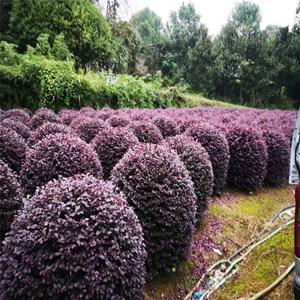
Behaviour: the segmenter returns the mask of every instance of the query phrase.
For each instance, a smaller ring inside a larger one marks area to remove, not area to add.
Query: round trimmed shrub
[[[106,120],[114,114],[114,111],[113,110],[108,108],[103,108],[105,109],[98,110],[96,113],[95,117],[98,119],[106,121]]]
[[[24,160],[25,160],[27,147],[25,140],[14,131],[5,127],[0,124],[0,159],[7,163],[12,170],[18,173],[19,172]]]
[[[134,135],[133,133],[126,128],[108,128],[101,131],[95,138],[92,143],[93,147],[95,150],[101,162],[103,168],[104,178],[109,178],[111,171],[114,167],[129,149],[138,143],[138,139]]]
[[[186,257],[189,251],[195,228],[196,198],[193,185],[188,172],[176,153],[169,148],[163,145],[145,144],[139,144],[129,150],[112,171],[112,181],[123,193],[130,206],[132,206],[140,221],[143,229],[148,258],[146,263],[149,279],[161,272],[170,272],[180,261]]]
[[[107,119],[108,124],[112,127],[125,127],[129,125],[130,124],[130,120],[128,118],[118,115],[113,115]]]
[[[157,117],[154,119],[153,120],[154,125],[156,125],[160,130],[164,138],[166,137],[173,136],[177,135],[179,133],[179,129],[177,127],[176,122],[175,122],[169,118],[161,116],[162,117]]]
[[[31,128],[34,129],[38,128],[39,127],[45,123],[49,122],[56,123],[61,123],[61,121],[60,119],[52,110],[48,109],[41,109],[35,113],[31,119]]]
[[[253,192],[262,186],[267,173],[268,155],[266,143],[263,138],[256,130],[249,128],[245,128],[238,126],[234,126],[228,131],[227,136],[230,152],[230,159],[228,175],[228,183],[247,192]]]
[[[0,259],[0,293],[6,299],[129,299],[138,300],[143,299],[143,288],[145,284],[145,261],[146,253],[144,247],[142,229],[135,214],[122,197],[114,192],[111,186],[90,176],[75,176],[50,183],[36,193],[25,205],[24,209],[13,224],[11,232],[5,241],[2,255]]]
[[[81,117],[73,120],[70,126],[73,132],[78,135],[81,139],[88,143],[90,143],[98,133],[102,131],[103,129],[108,127],[108,125],[103,121],[98,119],[85,117]]]
[[[90,145],[87,144],[78,137],[73,136],[66,134],[57,134],[49,136],[38,143],[27,152],[27,156],[21,171],[21,181],[27,194],[33,194],[37,187],[41,187],[53,179],[57,179],[59,176],[68,177],[78,174],[85,174],[89,173],[100,179],[102,178],[102,167],[97,155]]]
[[[12,118],[17,121],[21,122],[26,125],[29,125],[30,121],[31,118],[29,113],[24,109],[10,109],[12,110],[5,111],[3,115],[3,119]]]
[[[277,133],[273,132],[268,132],[264,134],[264,135],[267,146],[268,153],[268,157],[267,174],[265,179],[265,183],[274,186],[278,186],[283,184],[287,182],[289,171],[290,155],[290,151],[288,143],[284,137]]]
[[[84,116],[89,117],[94,117],[96,113],[96,110],[90,107],[84,107],[80,109],[79,113]]]
[[[70,125],[73,120],[74,119],[79,116],[79,112],[75,110],[71,109],[64,109],[60,111],[58,115],[61,120],[63,124],[68,125]]]
[[[31,131],[29,127],[22,122],[12,118],[7,118],[0,122],[0,125],[13,130],[18,134],[24,139],[26,140],[30,137]]]
[[[187,131],[187,135],[192,137],[195,141],[201,144],[206,150],[209,155],[213,168],[214,180],[214,184],[213,193],[216,195],[220,195],[225,185],[227,176],[229,161],[229,150],[228,143],[225,136],[211,126],[206,124],[195,124],[190,127]]]
[[[135,122],[130,125],[129,128],[131,130],[141,143],[149,143],[156,144],[160,143],[163,139],[163,137],[158,127],[153,124],[150,122],[145,122],[141,121],[139,122]]]
[[[48,137],[50,135],[62,133],[63,134],[68,134],[70,133],[70,129],[66,126],[62,124],[47,122],[39,127],[33,132],[32,133],[31,137],[28,139],[27,144],[31,147],[33,146],[46,137]]]
[[[18,210],[21,206],[22,202],[22,194],[21,189],[16,176],[6,163],[0,160],[0,240],[2,240],[7,232],[10,230],[10,226],[13,221],[14,217]]]
[[[199,225],[202,220],[202,216],[207,207],[207,202],[212,198],[214,178],[212,165],[209,156],[204,147],[202,147],[199,143],[195,142],[191,137],[180,135],[179,136],[171,137],[166,139],[165,142],[171,149],[175,150],[186,167],[193,182],[194,183],[195,193],[197,197],[197,209],[196,220]]]

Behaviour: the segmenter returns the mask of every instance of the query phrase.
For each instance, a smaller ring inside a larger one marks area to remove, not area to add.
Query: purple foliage
[[[29,127],[22,122],[15,118],[9,117],[11,118],[7,118],[1,121],[0,124],[1,125],[5,127],[13,130],[18,134],[24,139],[27,140],[30,136],[31,132]]]
[[[5,241],[0,263],[0,293],[3,299],[128,299],[138,300],[143,299],[143,288],[145,284],[145,262],[146,254],[144,246],[142,229],[134,212],[128,205],[126,201],[107,184],[91,176],[82,175],[51,182],[41,189],[30,199],[25,202],[25,206],[22,212],[13,223],[11,232]]]
[[[268,153],[268,157],[267,174],[265,180],[266,183],[274,186],[278,186],[287,182],[289,171],[290,155],[290,151],[288,143],[280,134],[273,132],[268,132],[264,134],[264,135],[267,146]]]
[[[41,187],[53,179],[57,179],[59,176],[68,177],[78,174],[91,174],[98,178],[102,179],[102,167],[96,153],[92,148],[92,147],[77,137],[66,134],[57,134],[49,136],[38,143],[27,152],[27,156],[21,171],[21,179],[26,193],[33,194],[37,187]]]
[[[250,128],[244,128],[240,126],[234,126],[228,131],[227,136],[230,152],[230,159],[228,175],[228,182],[232,185],[248,192],[254,191],[261,187],[267,174],[268,154],[266,143],[260,133],[254,129]]]
[[[22,193],[21,188],[16,176],[6,163],[0,160],[0,240],[2,240],[5,234],[9,231],[11,223],[13,222],[14,217],[18,210],[21,206],[22,202]]]
[[[17,121],[24,123],[25,125],[29,125],[30,121],[30,114],[24,109],[13,109],[11,110],[5,111],[3,115],[0,118],[1,119],[2,117],[2,120],[7,118],[11,118]]]
[[[162,117],[156,117],[153,121],[153,122],[160,130],[164,138],[165,137],[174,136],[178,134],[179,133],[179,129],[177,127],[176,122],[171,119],[166,117],[160,116]]]
[[[60,119],[52,110],[43,108],[45,109],[41,109],[35,113],[31,119],[31,127],[34,131],[36,129],[45,123],[49,122],[56,123],[61,123],[61,121]]]
[[[127,201],[134,209],[140,221],[143,228],[148,257],[146,263],[149,277],[154,276],[161,272],[168,272],[188,255],[194,232],[195,227],[196,197],[191,179],[188,172],[176,153],[172,151],[167,147],[162,145],[144,144],[139,144],[128,151],[127,153],[119,163],[112,171],[112,181],[124,194]]]
[[[210,200],[213,192],[213,188],[214,178],[212,166],[209,156],[205,149],[200,144],[196,142],[190,137],[179,135],[174,137],[169,138],[165,141],[170,148],[176,151],[182,161],[185,165],[194,184],[195,191],[197,198],[197,207],[196,222],[201,223],[202,221],[203,213],[206,209],[208,200]]]
[[[229,162],[229,149],[228,144],[226,138],[222,133],[211,126],[206,124],[192,125],[187,131],[187,135],[192,137],[196,141],[200,143],[206,150],[208,153],[213,167],[214,179],[214,186],[213,191],[215,195],[219,195],[222,191],[226,182],[227,175]]]
[[[2,160],[8,164],[10,168],[14,171],[18,173],[19,172],[24,160],[25,160],[27,147],[25,140],[14,131],[5,127],[0,125],[0,160]]]
[[[69,109],[64,109],[60,111],[59,114],[58,114],[63,124],[68,125],[70,125],[73,120],[74,119],[79,116],[79,112],[75,110]]]
[[[28,140],[27,142],[28,146],[32,147],[46,137],[48,137],[50,135],[62,133],[63,134],[68,134],[70,133],[70,129],[66,126],[62,124],[47,122],[39,127],[34,131],[32,132],[31,136]]]
[[[75,119],[74,119],[70,125],[71,128],[74,133],[78,135],[81,139],[88,143],[90,143],[94,138],[97,134],[109,126],[103,121],[99,119],[87,117],[80,117]]]
[[[130,124],[130,120],[126,117],[119,115],[113,115],[107,119],[108,124],[112,127],[125,127],[129,125]]]
[[[131,131],[126,128],[108,128],[101,131],[95,138],[92,143],[93,146],[101,162],[103,168],[104,178],[109,178],[111,171],[114,167],[129,149],[137,144],[138,140]]]
[[[137,138],[138,138],[139,142],[144,143],[149,143],[156,144],[160,143],[163,139],[163,137],[158,127],[153,124],[154,123],[148,122],[139,121],[137,122],[133,122],[129,127]]]

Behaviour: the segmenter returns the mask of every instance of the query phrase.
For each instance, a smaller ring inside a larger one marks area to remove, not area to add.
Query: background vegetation
[[[171,11],[169,21],[164,25],[160,17],[148,8],[138,12],[128,21],[121,20],[119,11],[123,0],[62,0],[58,1],[36,0],[27,1],[25,6],[21,0],[0,0],[0,95],[1,107],[23,106],[34,109],[45,105],[57,110],[61,107],[80,107],[86,105],[120,107],[154,107],[183,106],[188,104],[174,90],[170,92],[164,87],[177,86],[178,91],[187,91],[238,104],[259,107],[276,107],[287,108],[300,99],[300,20],[299,16],[300,4],[296,12],[296,21],[293,28],[269,25],[266,29],[261,30],[261,15],[259,6],[246,0],[237,4],[217,37],[211,37],[192,4],[183,4],[178,11]]]

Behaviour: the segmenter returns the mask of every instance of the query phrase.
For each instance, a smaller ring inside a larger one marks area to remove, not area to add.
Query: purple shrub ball
[[[70,128],[62,124],[47,122],[39,127],[34,131],[32,132],[31,136],[28,140],[27,142],[28,146],[32,147],[46,137],[48,137],[50,135],[62,133],[60,134],[69,134],[70,132]]]
[[[88,143],[90,143],[98,133],[109,126],[103,121],[98,119],[86,117],[81,117],[73,120],[70,126],[72,130],[72,132],[76,134],[83,140]]]
[[[14,131],[5,127],[0,125],[0,159],[7,163],[12,170],[18,173],[19,172],[24,160],[25,160],[27,148],[25,140],[19,135]]]
[[[198,143],[194,141],[191,137],[180,135],[177,136],[168,138],[164,141],[170,148],[176,151],[182,161],[186,167],[192,180],[194,184],[195,191],[197,198],[197,209],[196,220],[199,225],[202,220],[202,216],[207,207],[207,202],[212,198],[214,178],[212,165],[209,156],[204,147],[203,147]]]
[[[49,122],[56,123],[61,123],[61,121],[59,117],[53,111],[49,109],[41,109],[35,113],[31,119],[31,128],[34,130],[45,123]]]
[[[78,174],[86,174],[88,173],[102,180],[102,167],[96,153],[91,146],[87,144],[79,138],[68,134],[56,134],[49,136],[38,143],[27,152],[27,156],[21,171],[21,178],[23,186],[27,194],[33,194],[37,187],[41,187],[53,179],[56,179],[61,176],[64,177],[69,177]]]
[[[126,128],[107,128],[100,132],[95,138],[92,143],[92,145],[98,155],[99,159],[101,162],[103,168],[104,178],[109,178],[111,171],[114,167],[129,149],[137,144],[138,140],[131,131]]]
[[[16,176],[6,163],[0,160],[0,242],[4,238],[5,234],[10,230],[10,226],[13,221],[15,215],[21,206],[22,202],[22,193],[21,188]]]
[[[63,124],[68,125],[70,125],[73,120],[74,119],[79,116],[79,112],[75,110],[71,109],[64,109],[60,111],[59,114],[58,114]]]
[[[213,167],[214,181],[214,186],[213,191],[214,195],[220,195],[225,185],[227,176],[229,161],[229,149],[227,141],[225,136],[220,132],[211,126],[206,124],[196,124],[198,125],[193,125],[188,129],[186,134],[191,137],[197,142],[201,144],[206,150],[209,155]]]
[[[154,125],[156,125],[160,130],[164,138],[166,137],[173,136],[177,135],[179,132],[179,128],[177,128],[176,122],[169,118],[161,116],[162,117],[156,117],[153,121]]]
[[[8,128],[13,130],[18,134],[25,140],[26,140],[30,137],[31,131],[29,127],[22,122],[17,119],[13,118],[7,118],[0,122],[0,126],[1,125]]]
[[[262,186],[267,173],[268,155],[266,143],[260,133],[254,129],[248,128],[244,128],[240,126],[234,126],[228,131],[227,136],[230,152],[230,159],[228,175],[228,183],[247,192],[253,192]]]
[[[5,241],[0,262],[0,295],[5,299],[101,299],[105,300],[116,299],[126,299],[139,300],[143,299],[143,288],[145,284],[145,262],[146,254],[144,245],[142,229],[137,217],[126,201],[107,184],[91,176],[83,175],[66,178],[51,182],[37,192],[32,198],[25,202],[24,210],[16,219],[12,226],[12,230]]]
[[[21,122],[26,125],[29,125],[30,121],[31,118],[29,113],[24,109],[17,108],[15,109],[9,110],[4,113],[2,117],[4,119],[11,118],[17,121]]]
[[[279,186],[287,182],[288,177],[289,173],[290,153],[290,148],[288,143],[286,139],[279,134],[274,132],[268,132],[264,134],[264,135],[267,146],[268,152],[268,157],[267,174],[264,182],[272,186]]]
[[[139,144],[128,151],[123,158],[113,170],[111,178],[114,185],[121,190],[130,206],[132,206],[140,221],[143,229],[148,258],[146,263],[149,279],[161,272],[170,272],[172,268],[177,266],[180,261],[187,257],[193,237],[195,226],[196,202],[196,196],[194,192],[194,187],[187,170],[175,152],[170,150],[170,148],[163,145],[145,144]]]
[[[88,117],[94,117],[96,113],[95,109],[94,109],[90,107],[84,107],[82,108],[81,108],[79,112],[80,114],[80,115]]]
[[[112,127],[125,127],[129,125],[130,124],[130,120],[126,117],[118,115],[114,115],[107,119],[107,123]]]
[[[156,144],[160,143],[163,139],[163,137],[158,127],[153,124],[154,123],[148,122],[140,121],[138,122],[133,122],[129,127],[130,131],[131,130],[141,143],[149,143]]]

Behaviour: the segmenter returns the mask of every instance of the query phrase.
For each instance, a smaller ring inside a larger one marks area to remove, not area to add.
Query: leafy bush
[[[202,222],[202,216],[207,207],[207,203],[211,198],[213,191],[214,178],[212,165],[209,156],[204,147],[203,147],[198,143],[194,141],[191,137],[184,136],[179,134],[178,136],[167,138],[165,142],[171,149],[175,150],[186,167],[192,180],[194,184],[195,191],[197,198],[197,209],[196,220],[198,224]]]
[[[29,127],[22,122],[20,120],[19,122],[17,118],[9,117],[11,118],[5,118],[4,120],[0,121],[0,125],[1,125],[9,129],[11,129],[15,131],[18,134],[25,140],[27,140],[30,136],[31,132]]]
[[[169,118],[161,116],[160,117],[156,117],[153,121],[153,122],[160,130],[164,138],[166,137],[173,136],[174,136],[179,133],[179,131],[175,122]]]
[[[10,226],[13,221],[15,215],[18,210],[21,206],[22,202],[22,193],[21,188],[16,176],[6,163],[0,160],[0,242],[4,238],[5,234],[10,230]]]
[[[109,126],[104,121],[97,119],[89,117],[80,117],[73,119],[73,120],[70,125],[70,129],[71,128],[73,133],[77,134],[81,139],[88,143],[90,143],[99,132],[103,130]]]
[[[148,257],[146,262],[149,277],[154,276],[160,272],[170,272],[180,261],[186,257],[189,251],[195,227],[196,199],[192,182],[186,169],[175,152],[171,151],[168,147],[150,144],[140,144],[130,149],[126,154],[112,171],[112,181],[124,194],[127,201],[134,209],[141,223],[143,229]]]
[[[39,127],[34,131],[32,133],[30,137],[27,142],[28,146],[32,147],[33,146],[42,140],[46,137],[47,137],[54,134],[68,134],[70,133],[70,129],[66,126],[62,124],[48,122],[46,123],[45,123]]]
[[[71,109],[62,109],[59,113],[58,115],[62,121],[64,125],[70,125],[73,120],[74,119],[79,116],[79,112],[75,110]]]
[[[65,134],[55,134],[43,139],[27,152],[27,156],[21,171],[21,180],[26,192],[29,194],[33,194],[36,188],[44,185],[53,179],[57,179],[59,176],[68,177],[78,174],[91,174],[98,178],[102,179],[102,167],[97,155],[91,147],[79,138],[77,137]]]
[[[24,123],[25,125],[29,125],[30,121],[30,117],[31,118],[28,112],[24,109],[10,109],[12,110],[5,111],[5,112],[3,115],[2,120],[5,119],[11,119],[11,118],[17,121]]]
[[[163,137],[158,127],[153,124],[154,123],[141,121],[139,122],[137,121],[132,123],[129,127],[130,131],[131,130],[141,143],[149,143],[156,144],[160,143],[163,139]]]
[[[113,115],[107,119],[107,122],[110,126],[115,127],[125,127],[129,125],[130,124],[130,120],[127,117],[118,115]]]
[[[1,160],[8,164],[10,168],[14,171],[18,173],[20,170],[24,160],[26,156],[26,151],[27,149],[25,140],[14,131],[5,127],[0,125],[0,160]]]
[[[266,183],[274,186],[278,186],[287,182],[289,171],[290,155],[290,151],[289,146],[287,142],[280,134],[273,132],[268,132],[264,134],[264,135],[267,146],[268,153],[268,157],[267,174],[265,180]]]
[[[37,128],[45,123],[49,122],[56,123],[61,123],[61,121],[57,115],[52,111],[49,109],[43,109],[41,110],[36,112],[31,119],[31,128],[33,129],[37,129]]]
[[[138,139],[134,135],[132,132],[125,128],[108,128],[103,130],[98,134],[96,136],[92,143],[93,146],[102,164],[103,168],[104,177],[107,178],[110,176],[111,171],[114,167],[129,149],[138,143]]]
[[[209,155],[213,167],[214,181],[214,187],[213,191],[215,195],[219,195],[222,191],[226,182],[229,160],[229,151],[228,144],[226,138],[222,133],[210,126],[206,124],[193,124],[187,131],[187,135],[191,136],[194,140],[200,143],[206,150]]]
[[[228,182],[232,185],[248,192],[252,192],[261,187],[267,174],[268,154],[266,143],[260,133],[254,129],[250,128],[244,128],[240,126],[233,126],[227,134],[227,138],[230,151],[230,159],[228,175]]]
[[[111,186],[90,176],[83,175],[51,182],[40,190],[26,203],[23,211],[13,224],[11,233],[5,242],[2,255],[0,259],[0,294],[6,299],[132,299],[136,300],[143,299],[143,289],[145,282],[145,259],[146,255],[144,247],[142,229],[135,214],[124,199],[113,190]]]

